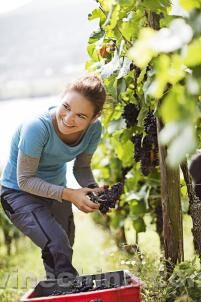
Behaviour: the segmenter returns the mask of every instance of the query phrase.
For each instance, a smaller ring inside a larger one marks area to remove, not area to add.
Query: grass
[[[110,233],[105,231],[101,227],[94,223],[90,216],[76,210],[75,212],[76,238],[74,246],[74,252],[73,263],[78,270],[80,274],[86,274],[122,269],[128,269],[135,274],[139,276],[144,281],[143,292],[143,302],[163,302],[165,295],[165,287],[158,287],[158,271],[162,272],[160,260],[161,255],[159,245],[159,239],[157,235],[154,231],[153,226],[149,225],[147,232],[139,235],[139,244],[141,252],[134,255],[125,254],[124,251],[118,250],[114,242],[111,238]],[[1,248],[0,255],[0,285],[2,286],[5,281],[6,273],[12,273],[8,280],[6,288],[0,290],[0,302],[18,302],[23,293],[27,291],[30,287],[35,285],[39,280],[43,279],[44,271],[39,249],[33,245],[29,239],[23,237],[18,241],[18,250],[13,249],[13,253],[10,257],[5,254],[5,250]],[[188,216],[184,216],[184,235],[185,233],[184,243],[186,259],[192,259],[193,255],[191,228],[191,220]],[[128,220],[126,224],[126,229],[127,239],[130,244],[134,243],[135,235]],[[26,285],[25,280],[27,272],[31,278]]]
[[[39,280],[43,279],[44,271],[39,248],[32,244],[28,238],[22,237],[19,241],[17,250],[13,249],[13,253],[10,257],[5,254],[5,249],[1,249],[0,256],[1,254],[0,266],[1,270],[0,275],[0,285],[2,288],[6,281],[7,277],[6,273],[10,275],[5,289],[0,289],[0,302],[18,302],[23,293],[27,291],[29,288],[34,286]],[[90,216],[80,212],[81,211],[75,211],[76,237],[74,248],[74,255],[73,262],[80,274],[95,273],[99,271],[108,271],[116,269],[115,264],[110,261],[112,257],[112,253],[117,252],[117,249],[114,242],[110,238],[109,233],[104,231],[94,223]],[[26,274],[31,277],[26,284],[25,280],[26,278]]]

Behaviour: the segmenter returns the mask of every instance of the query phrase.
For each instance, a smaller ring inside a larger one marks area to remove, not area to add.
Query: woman
[[[85,213],[96,211],[100,207],[88,198],[87,194],[92,191],[98,193],[104,189],[97,186],[90,167],[91,159],[101,137],[101,125],[98,117],[102,111],[106,96],[105,90],[101,80],[95,75],[89,74],[68,85],[64,92],[59,106],[50,108],[47,112],[22,124],[17,130],[12,138],[9,158],[2,175],[1,186],[2,184],[1,199],[2,205],[7,215],[14,225],[18,228],[42,249],[42,256],[47,278],[58,278],[65,273],[76,275],[77,271],[72,264],[72,247],[74,240],[74,226],[72,208],[72,204]],[[66,188],[66,162],[73,160],[75,159],[73,171],[76,179],[82,188],[78,189],[71,189],[69,184]]]

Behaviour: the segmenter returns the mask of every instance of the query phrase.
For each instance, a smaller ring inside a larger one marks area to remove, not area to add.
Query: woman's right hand
[[[87,188],[73,189],[65,188],[63,192],[62,199],[72,202],[77,208],[83,212],[88,213],[96,211],[99,207],[100,205],[93,202],[90,199],[87,195],[90,192],[94,192],[94,189]]]

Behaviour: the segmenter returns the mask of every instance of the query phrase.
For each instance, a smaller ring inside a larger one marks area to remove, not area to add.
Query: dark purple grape
[[[142,147],[141,162],[141,171],[144,176],[147,176],[150,172],[152,167],[151,156],[151,152],[153,141],[152,137],[150,135],[146,135],[143,139]]]
[[[111,208],[115,208],[116,202],[118,201],[123,190],[123,184],[121,183],[117,183],[114,185],[110,187],[112,188],[105,187],[104,191],[99,194],[100,195],[96,195],[92,192],[88,193],[88,195],[93,202],[97,202],[101,204],[100,205],[99,209],[101,213],[106,214],[109,210]]]
[[[144,131],[148,134],[154,135],[157,136],[157,127],[156,118],[153,113],[153,111],[149,111],[144,119]]]
[[[139,113],[139,110],[135,104],[130,103],[128,104],[124,107],[124,112],[122,113],[122,117],[125,119],[127,128],[134,126],[137,122],[137,118]]]
[[[132,137],[132,141],[134,145],[134,160],[137,162],[139,162],[141,158],[141,148],[142,134],[137,134]]]
[[[143,175],[146,176],[153,170],[153,168],[159,165],[159,161],[158,146],[157,136],[151,134],[147,134],[143,139],[141,153],[141,170]]]

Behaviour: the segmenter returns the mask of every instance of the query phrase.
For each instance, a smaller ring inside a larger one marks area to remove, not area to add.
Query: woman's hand
[[[95,192],[95,189],[85,188],[75,189],[71,189],[65,188],[63,192],[62,199],[67,200],[71,202],[80,210],[86,213],[88,213],[96,211],[99,207],[100,205],[95,203],[90,200],[89,196],[87,196],[87,193],[91,192]],[[99,189],[101,188],[96,188]]]
[[[99,187],[93,188],[93,192],[98,195],[101,193],[103,193],[106,187],[107,186],[101,186],[103,187]]]

